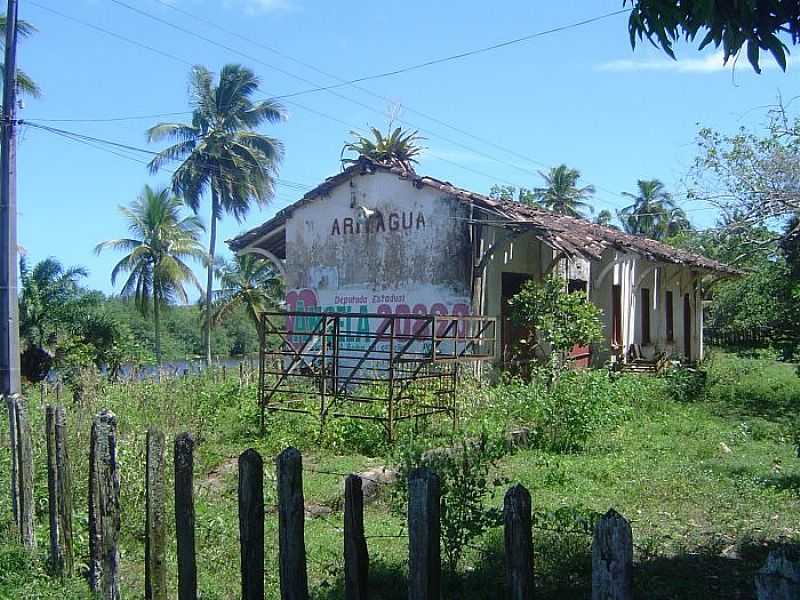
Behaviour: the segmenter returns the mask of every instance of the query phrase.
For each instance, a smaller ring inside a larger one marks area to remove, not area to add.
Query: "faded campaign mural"
[[[427,323],[413,316],[470,316],[470,246],[465,207],[460,202],[438,196],[431,190],[414,188],[390,174],[377,173],[358,177],[332,191],[330,196],[296,209],[287,223],[287,311],[303,312],[354,313],[362,316],[343,319],[343,327],[354,336],[345,340],[354,350],[369,344],[368,338],[358,336],[379,331],[385,321],[375,316],[408,315],[412,317],[396,321],[395,333],[400,336],[416,335]],[[318,321],[300,316],[287,323],[295,342],[302,342]]]

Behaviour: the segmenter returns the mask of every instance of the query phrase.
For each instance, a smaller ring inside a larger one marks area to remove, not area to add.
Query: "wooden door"
[[[683,325],[684,347],[684,353],[686,360],[690,361],[692,356],[692,344],[691,340],[692,332],[692,313],[689,293],[684,295],[683,310],[683,317],[684,321]]]

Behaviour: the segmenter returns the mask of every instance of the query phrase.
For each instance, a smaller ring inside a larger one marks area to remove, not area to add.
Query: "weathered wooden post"
[[[176,437],[174,447],[174,459],[175,515],[177,546],[178,587],[178,600],[197,600],[197,572],[195,550],[195,514],[193,494],[193,458],[194,440],[190,433],[184,432]]]
[[[368,581],[369,561],[368,552],[364,530],[362,480],[358,475],[349,475],[345,482],[344,531],[345,579],[345,600],[366,600],[368,596]]]
[[[255,449],[248,449],[239,456],[239,485],[238,489],[239,503],[239,520],[241,563],[242,600],[264,600],[264,508],[263,485],[263,460]]]
[[[14,521],[18,531],[20,530],[19,507],[19,477],[18,454],[17,415],[17,396],[5,397],[8,414],[9,432],[9,440],[11,452],[11,461],[10,488]]]
[[[308,600],[308,589],[305,546],[304,541],[304,504],[302,474],[302,456],[296,448],[287,448],[276,458],[277,474],[279,541],[279,565],[281,600]]]
[[[592,600],[629,600],[633,599],[632,586],[633,554],[632,532],[629,522],[622,516],[611,508],[595,525],[594,536],[592,544]]]
[[[146,445],[146,491],[145,502],[146,506],[145,543],[145,600],[168,600],[165,553],[166,545],[164,459],[164,433],[152,427],[147,430]]]
[[[89,494],[89,582],[92,590],[104,600],[119,600],[120,594],[118,577],[119,559],[118,539],[120,530],[119,489],[120,483],[116,452],[116,417],[111,411],[103,410],[95,416],[92,424],[90,445]]]
[[[54,573],[60,576],[71,576],[73,568],[72,502],[71,491],[71,474],[66,443],[66,419],[64,407],[59,405],[47,405],[46,410],[46,430],[50,540],[50,562]]]
[[[505,496],[504,503],[505,572],[505,596],[507,600],[530,600],[533,596],[534,586],[533,565],[532,530],[532,505],[530,493],[524,486],[517,484],[508,490]]]
[[[409,600],[439,600],[441,591],[440,528],[440,482],[438,476],[427,468],[420,468],[411,472],[408,481],[408,497],[409,571],[408,594]]]
[[[795,600],[800,597],[800,562],[799,557],[791,552],[786,548],[779,548],[770,552],[764,567],[758,571],[755,577],[755,587],[758,600]]]
[[[32,433],[25,403],[21,397],[17,396],[14,398],[16,423],[15,427],[17,464],[19,529],[22,545],[29,550],[35,549],[36,545],[34,525],[33,467]]]

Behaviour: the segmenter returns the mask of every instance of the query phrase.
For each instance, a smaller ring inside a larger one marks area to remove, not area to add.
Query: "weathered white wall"
[[[468,220],[470,207],[429,188],[418,188],[392,174],[379,172],[355,177],[333,189],[330,194],[295,209],[286,223],[287,304],[290,310],[310,310],[311,303],[318,309],[391,314],[470,314],[471,255]],[[368,223],[359,218],[358,205],[377,212]]]

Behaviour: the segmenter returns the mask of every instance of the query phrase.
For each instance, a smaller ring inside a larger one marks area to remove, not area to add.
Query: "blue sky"
[[[582,171],[584,182],[597,185],[596,208],[618,208],[626,204],[619,192],[633,189],[637,178],[659,178],[677,192],[693,158],[698,124],[727,131],[763,123],[765,105],[800,94],[800,87],[792,66],[784,74],[766,58],[763,75],[755,75],[743,59],[735,70],[723,67],[718,54],[681,46],[677,63],[647,45],[630,50],[625,15],[471,57],[363,84],[372,94],[350,87],[287,99],[288,121],[265,130],[284,141],[287,155],[279,173],[285,181],[313,185],[338,171],[340,150],[352,129],[386,125],[389,112],[396,112],[404,125],[422,130],[427,150],[417,170],[484,193],[494,184],[539,185],[538,169],[563,162]],[[291,57],[346,80],[448,55],[618,10],[622,1],[542,2],[457,2],[411,0],[376,3],[310,0],[169,0],[176,7],[201,16],[259,42],[258,46],[196,21],[154,0],[124,0],[130,5],[229,47],[234,52],[185,34],[106,0],[35,0],[39,4],[159,50],[173,58],[138,47],[20,0],[21,15],[40,30],[20,47],[19,64],[44,88],[42,99],[27,99],[20,119],[94,119],[186,111],[189,64],[204,64],[213,70],[230,61],[251,66],[262,78],[264,94],[282,95],[337,81],[286,58]],[[23,128],[19,153],[19,240],[33,262],[49,256],[90,268],[89,286],[111,293],[110,269],[119,256],[92,253],[97,242],[125,234],[117,206],[133,201],[144,184],[166,184],[168,175],[149,176],[143,164],[36,129]],[[102,122],[46,122],[52,126],[145,148],[145,128],[181,116]],[[303,193],[281,185],[271,206],[253,210],[243,224],[228,216],[221,224],[221,240],[262,222]],[[684,205],[699,227],[713,223],[713,212],[698,203]]]

